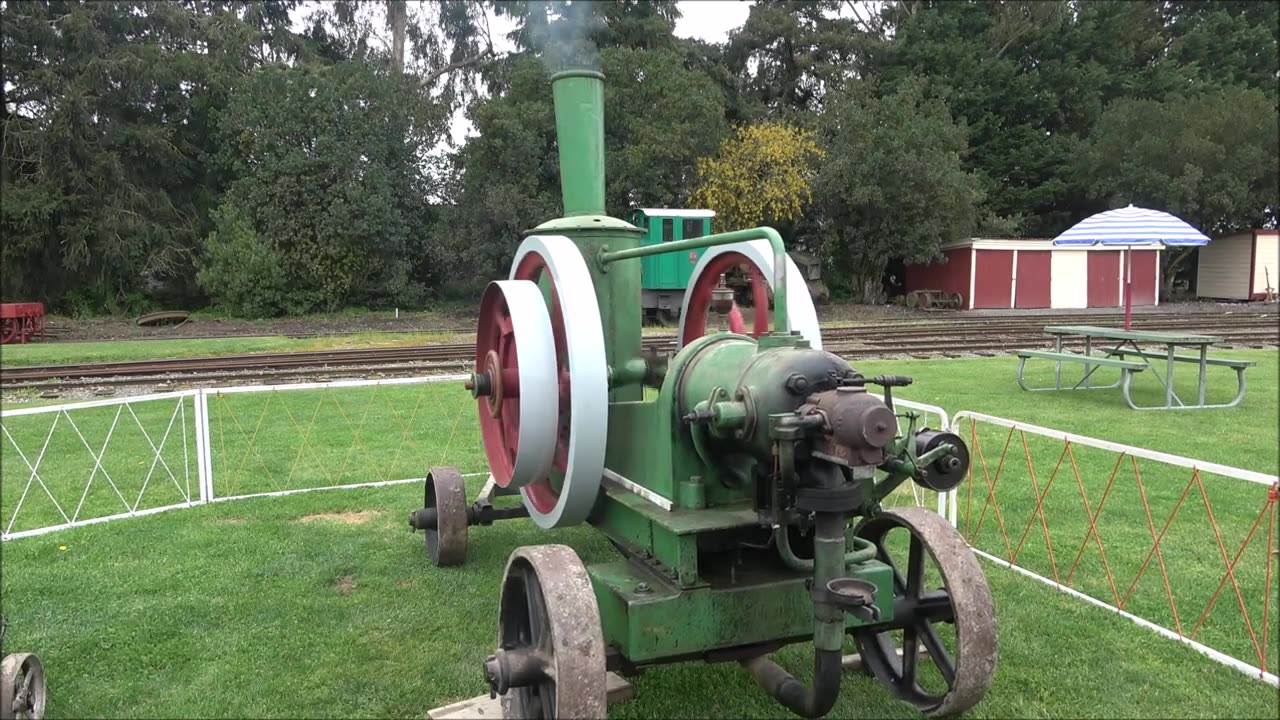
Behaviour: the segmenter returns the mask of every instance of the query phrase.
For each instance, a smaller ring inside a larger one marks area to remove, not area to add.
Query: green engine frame
[[[775,259],[773,328],[787,327],[785,246],[777,232],[765,227],[643,246],[644,230],[604,214],[603,75],[587,71],[569,71],[553,77],[565,217],[542,224],[527,233],[565,235],[575,242],[588,262],[600,311],[611,378],[605,489],[587,522],[606,534],[627,557],[587,567],[599,604],[606,643],[618,651],[626,665],[639,666],[699,657],[733,659],[735,649],[751,650],[814,638],[812,571],[788,567],[775,549],[752,550],[772,535],[757,511],[750,478],[758,461],[745,457],[726,457],[723,463],[708,463],[702,430],[681,427],[680,398],[717,396],[714,378],[767,377],[768,351],[805,348],[809,345],[797,335],[775,332],[756,341],[739,335],[717,334],[696,340],[672,358],[662,378],[655,377],[655,359],[642,356],[639,303],[642,258],[752,240],[768,241]],[[892,568],[872,559],[850,567],[849,574],[874,584],[880,623],[892,617]],[[704,372],[686,373],[688,364],[713,349]],[[864,622],[849,613],[844,626],[855,627]],[[658,387],[656,397],[645,398],[645,386]],[[845,552],[857,550],[850,530]]]

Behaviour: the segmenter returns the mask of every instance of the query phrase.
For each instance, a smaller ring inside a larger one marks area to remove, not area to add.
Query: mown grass
[[[283,336],[89,342],[6,345],[0,353],[0,367],[12,368],[30,366],[144,360],[152,360],[260,353],[319,351],[383,347],[398,347],[470,341],[472,334],[446,332],[392,333],[370,332],[305,338],[289,338]]]
[[[421,486],[406,485],[234,501],[4,543],[2,599],[11,626],[5,649],[38,651],[50,669],[50,717],[419,717],[433,707],[484,691],[479,665],[494,643],[497,594],[504,559],[518,544],[569,543],[588,563],[613,557],[608,542],[585,526],[546,533],[524,520],[473,529],[467,565],[447,571],[431,567],[422,552],[421,537],[408,534],[403,513],[421,504]],[[995,565],[984,564],[1001,624],[1000,664],[994,687],[973,717],[1274,717],[1277,691],[1114,616]],[[228,395],[209,399],[219,494],[420,476],[427,465],[449,462],[468,470],[483,468],[471,403],[460,388],[448,385]],[[897,395],[955,410],[969,409],[1274,474],[1277,448],[1276,352],[1223,353],[1258,360],[1244,406],[1235,410],[1140,414],[1126,408],[1116,391],[1028,394],[1015,388],[1013,358],[858,363],[865,373],[911,374],[917,382]],[[653,669],[635,681],[637,697],[611,711],[613,717],[789,717],[735,666],[691,664]],[[1140,503],[1117,482],[1099,524],[1113,574],[1142,558],[1152,544]],[[1181,592],[1211,593],[1224,568],[1211,532],[1176,537],[1174,523],[1164,559]],[[42,474],[56,496],[79,498],[93,463],[63,417],[50,442]],[[1204,479],[1229,554],[1257,514],[1256,487],[1228,480]],[[155,454],[126,413],[103,462],[127,498],[138,488]],[[1073,558],[1085,531],[1075,476],[1059,474],[1046,504],[1051,536]],[[1008,533],[1020,535],[1033,509],[1020,439],[1015,437],[996,490]],[[832,717],[916,717],[866,678],[850,676]],[[1229,585],[1197,637],[1249,660],[1234,592]],[[1140,466],[1157,527],[1189,477]],[[8,524],[16,496],[30,474],[6,437],[0,476],[0,517]],[[1000,556],[1006,549],[989,510],[980,533],[973,533],[987,485],[978,470],[968,528],[977,546]],[[4,426],[26,453],[44,442],[52,417],[6,418]],[[1155,618],[1165,597],[1155,561],[1130,601],[1135,612]],[[1095,509],[1114,462],[1080,453],[1081,481]],[[1094,548],[1086,551],[1072,584],[1107,599],[1110,591]],[[73,414],[96,453],[111,422],[114,409]],[[156,444],[177,402],[134,408]],[[1018,562],[1050,574],[1041,530],[1033,525]],[[1008,431],[979,424],[977,441],[993,473]],[[40,523],[58,515],[36,487],[18,519]],[[160,505],[181,495],[165,473],[154,477],[142,499]],[[806,645],[779,652],[780,662],[807,681],[811,659]],[[84,507],[112,511],[121,502],[99,476]],[[1028,437],[1041,489],[1058,455]],[[167,444],[162,454],[180,482],[195,460]],[[1237,569],[1247,601],[1261,600],[1247,554]],[[1194,487],[1179,517],[1201,505]],[[966,494],[961,495],[961,530],[966,528]]]

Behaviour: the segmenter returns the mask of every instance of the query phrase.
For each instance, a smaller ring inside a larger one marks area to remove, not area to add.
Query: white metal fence
[[[462,375],[193,390],[0,411],[0,428],[6,461],[0,467],[0,541],[217,501],[336,488],[394,484],[420,480],[430,464],[451,464],[470,472],[485,468],[469,395],[456,384]]]

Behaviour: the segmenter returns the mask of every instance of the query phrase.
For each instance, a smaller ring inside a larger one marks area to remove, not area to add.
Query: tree
[[[448,223],[458,256],[467,258],[478,279],[491,276],[508,262],[524,229],[562,214],[552,97],[547,71],[536,57],[529,53],[512,60],[506,92],[473,104],[469,116],[478,133],[453,157],[456,178],[446,194],[455,204]],[[712,153],[725,131],[723,95],[706,75],[684,67],[682,54],[674,49],[614,48],[601,50],[600,58],[605,76],[606,207],[612,216],[623,217],[631,207],[685,205],[698,157]]]
[[[1280,218],[1280,154],[1277,141],[1277,126],[1280,121],[1275,105],[1265,92],[1255,89],[1225,88],[1189,97],[1174,96],[1165,101],[1122,99],[1108,106],[1072,168],[1090,197],[1106,207],[1122,207],[1129,203],[1176,214],[1211,237],[1249,228],[1274,227]],[[1178,267],[1189,257],[1190,249],[1163,253],[1165,293],[1171,291]]]
[[[76,304],[87,310],[135,310],[146,284],[187,275],[220,179],[206,173],[202,160],[211,143],[212,114],[221,92],[265,46],[287,54],[281,34],[266,35],[274,9],[248,23],[259,4],[229,4],[26,2],[3,4],[2,15],[4,108],[0,160],[0,221],[5,239],[0,270],[6,297],[43,300],[61,310],[69,292],[77,296]]]
[[[722,143],[716,155],[698,160],[698,184],[691,199],[695,205],[715,209],[721,229],[728,231],[759,226],[766,223],[789,222],[798,218],[812,196],[811,186],[816,162],[823,155],[811,132],[778,122],[767,122],[740,128]]]
[[[970,236],[980,223],[981,184],[976,176],[963,168],[962,159],[967,147],[963,130],[954,123],[944,102],[924,97],[923,80],[899,81],[893,93],[875,98],[868,88],[852,88],[838,96],[819,121],[819,133],[826,155],[818,170],[814,193],[828,263],[837,273],[852,280],[855,297],[868,304],[882,300],[881,279],[890,258],[922,263],[936,257],[943,242]]]
[[[783,2],[755,2],[744,25],[731,33],[725,49],[725,61],[745,81],[748,90],[759,104],[773,113],[812,112],[822,108],[824,94],[839,87],[844,81],[860,76],[864,48],[880,39],[867,33],[857,17],[841,17],[839,11],[845,3],[834,0],[790,0]]]
[[[426,203],[429,187],[419,160],[444,130],[445,120],[441,107],[420,101],[415,81],[392,73],[389,67],[350,62],[328,66],[312,64],[268,67],[254,72],[233,92],[220,125],[223,148],[219,159],[235,178],[223,201],[246,217],[255,234],[276,253],[287,273],[283,310],[293,313],[336,309],[350,303],[384,305],[420,302],[426,293],[423,286],[446,273],[428,241],[430,210]]]

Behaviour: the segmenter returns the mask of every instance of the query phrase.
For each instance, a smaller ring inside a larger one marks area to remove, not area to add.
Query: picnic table
[[[1115,328],[1073,325],[1069,326],[1046,326],[1045,332],[1055,336],[1055,351],[1015,350],[1019,358],[1018,383],[1023,390],[1033,391],[1120,388],[1127,403],[1132,409],[1197,409],[1234,407],[1242,401],[1246,387],[1244,373],[1255,362],[1208,357],[1208,348],[1223,341],[1219,337],[1186,333],[1124,330]],[[1209,366],[1230,367],[1237,375],[1237,393],[1229,403],[1206,405],[1206,371]],[[1134,374],[1151,369],[1165,389],[1165,405],[1141,406],[1133,401],[1131,393],[1132,379]],[[1178,363],[1195,364],[1199,367],[1197,400],[1194,404],[1186,404],[1174,390],[1174,368]],[[1030,357],[1056,361],[1054,387],[1028,387],[1024,380],[1025,364]],[[1085,376],[1072,387],[1064,389],[1062,379],[1062,363],[1082,363],[1085,367]],[[1120,379],[1109,385],[1090,385],[1090,378],[1095,371],[1103,367],[1118,368],[1121,373]],[[1082,337],[1086,346],[1083,354],[1063,352],[1063,340],[1067,337]],[[1094,339],[1103,341],[1105,353],[1097,356],[1092,353]],[[1192,347],[1195,354],[1178,354],[1178,347]],[[1161,360],[1165,362],[1162,377],[1156,365]],[[1163,346],[1162,350],[1144,349],[1144,346]]]

